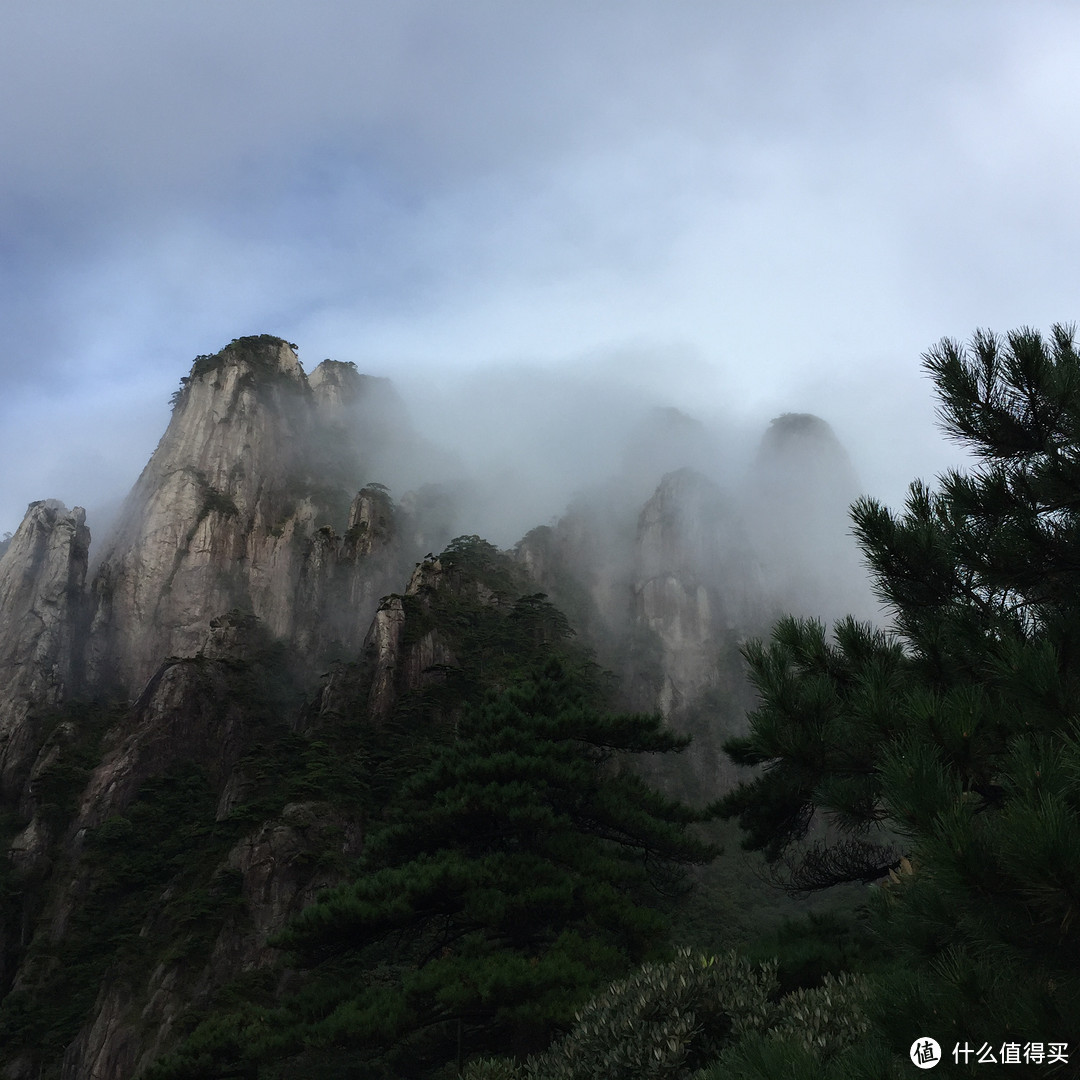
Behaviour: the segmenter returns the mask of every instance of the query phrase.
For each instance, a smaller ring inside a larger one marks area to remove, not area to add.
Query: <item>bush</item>
[[[481,1059],[467,1065],[463,1080],[712,1080],[743,1073],[729,1071],[732,1066],[754,1070],[761,1062],[813,1060],[820,1071],[858,1042],[869,1026],[861,1012],[867,995],[863,982],[849,976],[826,977],[822,986],[778,997],[775,960],[755,964],[733,951],[721,957],[703,957],[683,948],[670,963],[644,965],[628,978],[613,984],[576,1013],[574,1028],[544,1052],[516,1065],[508,1059]]]

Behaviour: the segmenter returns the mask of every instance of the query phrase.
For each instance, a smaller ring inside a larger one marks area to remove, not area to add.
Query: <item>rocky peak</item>
[[[282,475],[281,470],[295,468],[311,412],[306,378],[292,347],[281,339],[266,336],[238,339],[213,356],[198,356],[174,399],[174,416],[127,502],[125,516],[138,518],[155,491],[177,474],[183,474],[207,493],[232,502],[240,513],[251,510],[266,482]]]
[[[674,575],[699,579],[721,578],[722,568],[731,562],[732,547],[740,543],[737,512],[713,482],[692,469],[684,468],[665,475],[642,510],[638,524],[639,577]]]
[[[845,496],[858,485],[848,454],[827,422],[813,414],[801,413],[785,413],[772,420],[762,437],[755,464],[756,479],[762,482],[789,487],[793,490],[802,487],[809,480],[815,489],[808,495],[819,498],[831,490]]]
[[[876,611],[851,532],[849,508],[862,488],[846,451],[828,423],[813,414],[787,413],[774,419],[764,434],[747,485],[746,502],[753,544],[764,571],[766,588],[774,615],[786,611],[833,619],[849,612],[871,619]]]
[[[326,613],[319,609],[340,588],[336,530],[345,530],[350,503],[365,469],[366,434],[356,407],[381,380],[366,380],[352,364],[324,361],[308,379],[291,344],[270,335],[237,339],[213,356],[198,356],[177,395],[170,425],[132,491],[102,555],[94,585],[95,612],[89,654],[91,673],[99,686],[116,682],[135,694],[165,655],[193,655],[205,633],[208,618],[232,609],[249,612],[264,620],[270,633],[310,652],[329,640],[316,630]],[[392,535],[386,503],[370,489],[349,524],[368,525],[367,553]],[[349,596],[366,598],[359,618],[370,619],[378,593],[350,580]],[[385,575],[388,567],[354,562],[348,572],[353,576]]]
[[[238,339],[214,356],[197,358],[177,397],[169,427],[129,496],[101,559],[94,587],[96,607],[90,654],[92,672],[99,682],[117,681],[136,692],[165,655],[191,655],[204,633],[208,616],[235,608],[253,608],[252,579],[272,574],[264,541],[274,528],[284,532],[289,517],[315,517],[319,508],[304,499],[308,492],[296,489],[306,475],[305,438],[310,422],[310,393],[293,349],[286,342],[268,337]]]
[[[68,509],[56,499],[32,503],[0,561],[0,682],[0,791],[11,793],[27,774],[39,742],[33,715],[35,706],[55,704],[76,689],[84,625],[84,588],[90,539],[83,508]]]
[[[657,704],[666,715],[699,693],[714,675],[721,638],[740,627],[745,627],[754,601],[755,573],[738,510],[712,481],[688,468],[667,474],[641,512],[638,528],[634,602],[637,624],[655,634],[663,656],[664,679]]]
[[[55,602],[77,587],[75,582],[80,568],[84,573],[90,538],[85,522],[85,511],[79,506],[69,511],[60,500],[48,499],[31,503],[18,529],[11,538],[0,561],[0,606],[5,616],[4,624],[9,626],[18,610]]]
[[[189,379],[198,379],[209,373],[220,372],[234,367],[274,375],[282,375],[299,381],[305,378],[302,366],[299,361],[295,345],[273,335],[263,334],[236,338],[216,354],[196,357]]]
[[[346,538],[352,545],[356,555],[369,555],[386,547],[394,536],[394,508],[387,487],[376,483],[365,486],[355,497],[350,508]]]
[[[663,711],[671,727],[695,736],[687,755],[644,765],[666,788],[703,801],[721,792],[734,773],[719,749],[753,704],[737,650],[747,634],[762,633],[793,552],[804,579],[841,558],[830,532],[857,487],[842,449],[825,422],[799,413],[778,418],[766,434],[748,489],[735,494],[713,483],[723,461],[708,430],[674,409],[649,416],[623,473],[577,497],[561,521],[532,530],[516,548],[517,564],[477,536],[460,536],[464,486],[426,484],[394,503],[385,484],[438,477],[439,456],[418,439],[388,381],[361,375],[352,364],[325,361],[306,377],[291,344],[265,335],[236,340],[213,356],[197,357],[176,396],[172,420],[101,555],[90,602],[84,589],[89,539],[81,510],[35,502],[0,562],[0,825],[24,906],[0,905],[0,998],[11,989],[22,1049],[0,1066],[2,1076],[137,1077],[222,987],[272,961],[267,937],[356,860],[369,811],[362,800],[406,771],[384,768],[384,749],[451,726],[487,687],[514,685],[532,648],[565,641],[567,622],[621,680],[621,706]],[[101,982],[97,1001],[78,1001],[60,957],[91,957]],[[71,701],[84,655],[97,690],[127,687],[129,701]],[[54,996],[71,1015],[63,1049],[50,1027]],[[192,858],[155,860],[168,838],[180,838]],[[113,873],[140,862],[137,890]],[[116,940],[139,960],[118,970]],[[113,925],[109,907],[127,908],[133,896],[139,903]],[[760,530],[756,546],[744,537],[747,522]],[[317,699],[308,696],[321,673],[328,673]]]
[[[369,377],[360,374],[354,363],[325,359],[308,375],[308,384],[321,408],[325,411],[352,406],[363,394],[365,383]]]

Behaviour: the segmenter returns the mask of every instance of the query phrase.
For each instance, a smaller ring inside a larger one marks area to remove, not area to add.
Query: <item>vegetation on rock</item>
[[[260,334],[233,339],[231,343],[217,353],[196,356],[189,375],[181,378],[180,387],[170,396],[170,407],[174,412],[184,399],[186,392],[193,381],[223,369],[231,363],[241,360],[254,366],[260,375],[260,384],[268,379],[272,380],[281,373],[276,365],[268,360],[268,351],[286,344],[295,351],[298,347],[274,335]]]
[[[488,545],[474,537],[457,540],[440,558],[444,580],[431,586],[424,613],[469,659],[457,678],[445,683],[422,748],[416,743],[425,728],[412,726],[409,768],[370,830],[363,858],[343,883],[305,910],[277,940],[303,973],[294,994],[211,1017],[153,1074],[158,1077],[233,1075],[246,1069],[261,1076],[434,1076],[481,1052],[524,1053],[542,1048],[590,994],[666,945],[664,909],[680,891],[679,866],[709,860],[716,852],[688,830],[702,815],[657,793],[624,767],[628,755],[677,751],[686,741],[662,730],[658,717],[605,715],[599,708],[592,666],[574,659],[564,618],[537,595],[512,598],[515,570]],[[415,717],[416,701],[401,703]]]

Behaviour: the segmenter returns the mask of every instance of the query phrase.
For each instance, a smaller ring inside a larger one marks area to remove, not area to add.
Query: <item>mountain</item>
[[[366,825],[426,737],[441,738],[464,703],[513,677],[517,656],[572,629],[613,678],[612,705],[662,713],[672,727],[695,738],[681,762],[649,766],[649,779],[692,800],[713,799],[735,779],[720,744],[742,728],[753,697],[742,673],[739,644],[764,631],[779,611],[851,584],[839,523],[856,486],[849,462],[825,422],[810,416],[783,416],[769,428],[745,490],[726,490],[707,474],[714,446],[700,423],[670,408],[645,418],[617,477],[571,499],[563,516],[500,553],[476,535],[453,538],[463,524],[453,487],[426,484],[394,500],[382,479],[406,460],[412,475],[446,476],[444,459],[413,427],[392,385],[329,359],[306,375],[291,344],[265,334],[236,340],[214,355],[197,357],[174,398],[172,421],[94,556],[84,512],[52,501],[35,502],[0,558],[0,845],[0,1078],[138,1077],[220,995],[276,977],[271,939],[323,889],[342,880],[363,846]]]

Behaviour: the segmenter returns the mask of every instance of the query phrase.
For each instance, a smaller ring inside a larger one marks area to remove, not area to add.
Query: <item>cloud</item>
[[[943,5],[628,3],[320,3],[219,1],[181,5],[43,3],[8,12],[0,58],[0,146],[0,308],[7,340],[0,354],[0,521],[16,519],[25,500],[67,491],[62,463],[98,456],[94,487],[123,489],[143,465],[116,415],[156,417],[192,358],[245,333],[272,331],[299,343],[309,367],[326,355],[452,396],[460,378],[529,365],[568,371],[603,356],[608,379],[698,411],[762,422],[784,410],[822,413],[849,445],[867,484],[898,498],[906,481],[958,458],[933,432],[931,398],[917,356],[942,335],[1075,318],[1079,118],[1074,65],[1080,18],[1070,5],[989,3],[961,10]],[[32,432],[45,430],[51,444],[34,448]]]

